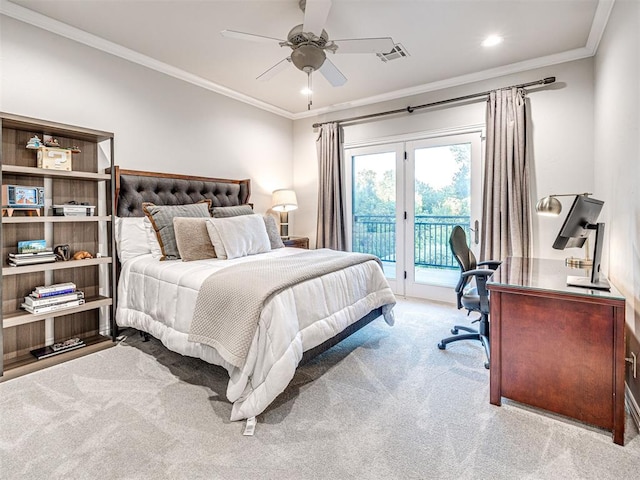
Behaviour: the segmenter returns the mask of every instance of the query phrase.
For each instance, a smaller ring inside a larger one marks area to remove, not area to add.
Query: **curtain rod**
[[[492,91],[485,91],[487,92],[478,93],[439,101],[416,106],[409,106],[405,108],[348,118],[340,120],[331,121],[320,123],[314,123],[312,128],[317,128],[327,123],[346,123],[383,116],[401,113],[412,113],[416,110],[471,99],[489,95]],[[538,85],[544,85],[554,83],[556,79],[555,77],[548,77],[543,79],[527,83],[500,88],[499,90],[514,88],[521,88]]]

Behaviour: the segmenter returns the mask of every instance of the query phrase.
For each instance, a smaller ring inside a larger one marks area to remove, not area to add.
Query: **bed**
[[[280,248],[266,216],[252,214],[250,203],[250,181],[221,179],[126,170],[115,167],[116,239],[119,254],[116,320],[118,327],[132,327],[157,338],[170,350],[224,367],[230,376],[226,394],[232,405],[231,421],[258,416],[287,387],[299,365],[311,359],[380,316],[392,326],[395,300],[377,259],[354,254],[323,249],[312,251],[288,247]],[[183,255],[177,260],[169,254],[173,245],[158,224],[174,224],[173,237]],[[206,247],[199,247],[195,225],[201,230],[203,224],[211,236]],[[202,213],[203,208],[215,217],[221,214],[225,218],[181,218],[182,211]],[[173,212],[174,217],[155,221],[155,212]],[[300,278],[288,280],[283,271],[301,270]],[[254,231],[262,250],[251,251]],[[277,285],[267,287],[269,277],[273,276]],[[263,227],[271,244],[265,246]],[[214,257],[206,256],[211,245]],[[251,254],[243,254],[243,248],[249,248]],[[234,284],[238,290],[227,292]]]

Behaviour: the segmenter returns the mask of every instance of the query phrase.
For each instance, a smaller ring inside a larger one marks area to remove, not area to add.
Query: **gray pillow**
[[[263,218],[268,236],[271,244],[271,249],[283,248],[284,244],[281,237],[275,220],[273,216],[266,214],[262,216]]]
[[[145,214],[149,219],[156,234],[162,253],[160,260],[169,260],[181,258],[177,247],[173,223],[174,217],[188,217],[192,218],[201,217],[210,217],[209,211],[211,204],[211,200],[207,199],[197,203],[184,205],[158,206],[152,203],[143,203],[143,210]]]
[[[182,261],[189,261],[205,259],[216,258],[216,253],[209,236],[206,225],[208,218],[195,218],[175,217],[173,220],[177,248]]]
[[[212,217],[217,218],[222,218],[254,214],[254,212],[251,205],[245,204],[244,205],[221,207],[213,207],[212,213]]]

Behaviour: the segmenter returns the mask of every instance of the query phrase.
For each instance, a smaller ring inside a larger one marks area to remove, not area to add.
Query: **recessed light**
[[[312,90],[308,89],[310,88],[305,87],[299,92],[304,95],[308,95],[312,93]]]
[[[503,38],[497,35],[490,35],[480,44],[484,47],[489,47],[494,46],[500,44],[503,40]]]

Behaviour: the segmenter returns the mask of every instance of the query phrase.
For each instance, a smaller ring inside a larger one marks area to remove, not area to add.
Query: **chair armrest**
[[[495,271],[495,270],[490,269],[486,269],[482,268],[484,269],[479,269],[469,270],[464,272],[460,275],[464,278],[471,276],[480,277],[485,279],[492,275]]]
[[[501,261],[491,260],[485,260],[487,261],[478,262],[477,265],[480,266],[489,266],[490,269],[494,270],[498,268],[501,264],[502,263]]]

